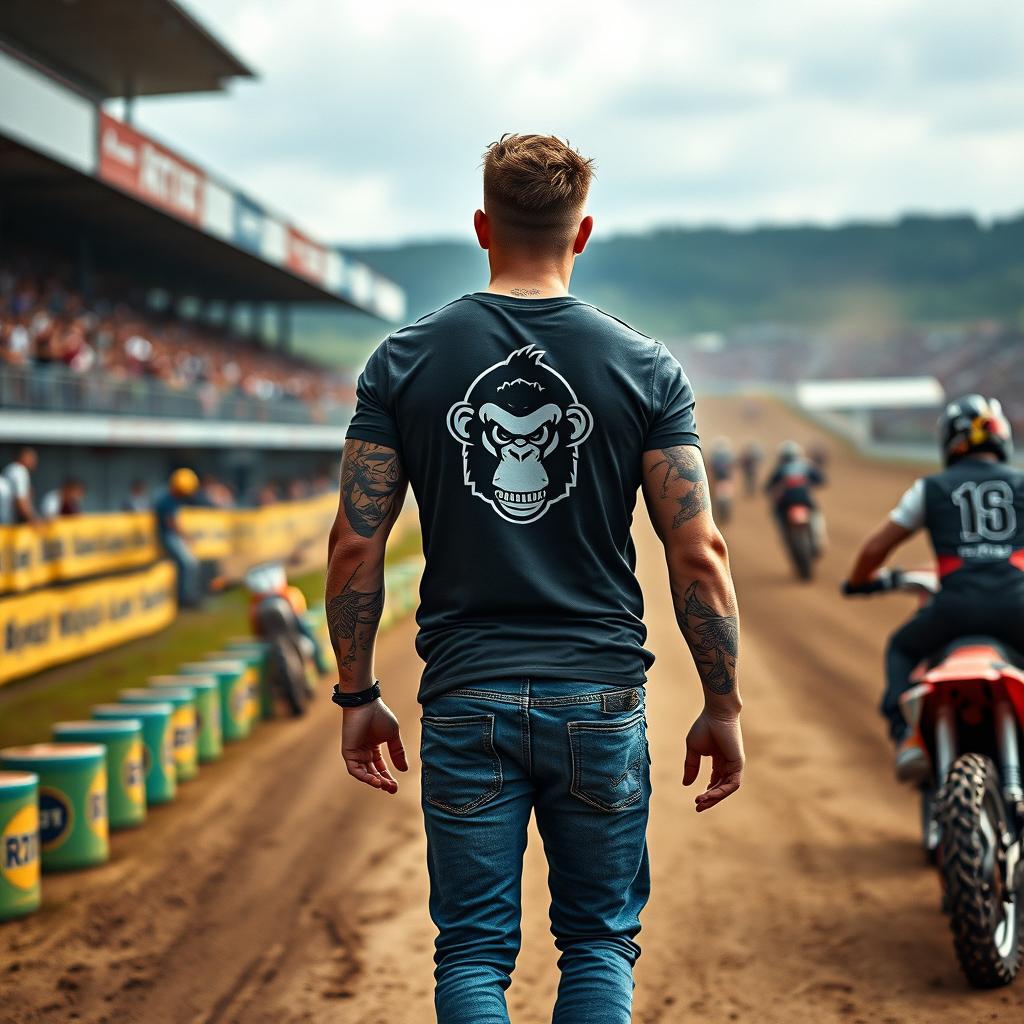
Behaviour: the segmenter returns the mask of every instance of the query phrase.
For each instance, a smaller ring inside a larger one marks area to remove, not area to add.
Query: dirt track
[[[910,481],[910,470],[862,461],[836,448],[832,484],[824,499],[832,545],[813,586],[791,583],[761,502],[740,501],[728,535],[743,617],[742,671],[749,770],[742,793],[700,819],[680,784],[682,737],[699,704],[698,688],[673,622],[662,561],[647,525],[636,528],[652,643],[658,655],[648,696],[655,786],[651,839],[655,894],[645,916],[635,1013],[636,1022],[959,1024],[1020,1021],[1024,1012],[1024,979],[1009,990],[978,994],[967,990],[956,967],[934,877],[918,853],[915,801],[889,779],[889,753],[876,712],[883,637],[910,608],[905,599],[844,604],[835,592],[854,545]],[[350,783],[337,761],[335,709],[323,702],[306,722],[270,725],[185,789],[177,804],[155,812],[145,829],[115,837],[112,864],[90,872],[45,878],[45,910],[24,922],[0,927],[0,1021],[9,1024],[77,1020],[93,1024],[291,1024],[298,1021],[429,1024],[433,930],[426,913],[426,886],[416,778],[405,778],[399,796],[390,800]],[[544,864],[536,841],[527,853],[523,952],[509,998],[514,1024],[547,1022],[555,984],[554,953],[547,927]],[[418,716],[413,696],[419,667],[412,648],[413,625],[407,621],[381,641],[377,668],[413,748]],[[809,429],[768,405],[757,422],[732,427],[734,438],[756,434],[767,448],[785,435],[808,437]],[[706,402],[702,425],[708,438],[720,430],[733,406]],[[903,563],[923,559],[920,546]]]

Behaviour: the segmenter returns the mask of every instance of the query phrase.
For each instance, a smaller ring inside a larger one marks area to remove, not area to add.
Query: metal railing
[[[262,399],[235,392],[221,392],[201,385],[191,390],[178,390],[152,378],[116,379],[97,372],[77,373],[61,365],[38,364],[27,366],[0,365],[0,409],[75,414],[303,424],[345,424],[351,411],[346,406],[322,404],[314,405],[285,397]]]

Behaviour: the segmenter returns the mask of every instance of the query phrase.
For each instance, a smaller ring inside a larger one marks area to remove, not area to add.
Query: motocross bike
[[[911,678],[912,686],[899,699],[903,715],[911,729],[919,731],[931,758],[931,774],[921,784],[923,848],[928,859],[939,867],[943,890],[943,909],[949,916],[957,958],[971,985],[987,989],[1011,983],[1021,966],[1024,943],[1021,914],[1024,897],[1024,805],[1019,744],[1024,715],[1024,656],[983,635],[957,638],[917,666]],[[850,593],[909,592],[929,601],[940,588],[934,572],[887,570],[862,587],[848,588]]]
[[[304,714],[311,694],[308,665],[313,653],[311,642],[302,629],[298,612],[290,598],[286,570],[278,561],[255,566],[247,572],[244,578],[245,585],[250,592],[250,619],[255,635],[270,644],[267,665],[267,682],[272,693],[282,698],[292,714],[298,716]]]
[[[812,578],[814,562],[818,555],[817,542],[815,536],[814,510],[807,504],[796,503],[787,506],[782,514],[781,526],[784,544],[792,562],[798,578],[807,582]]]

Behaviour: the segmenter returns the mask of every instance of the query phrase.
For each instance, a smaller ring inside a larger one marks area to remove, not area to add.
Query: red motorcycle
[[[817,556],[814,532],[813,511],[810,506],[803,504],[792,504],[785,509],[785,521],[783,525],[784,541],[798,578],[805,581],[812,578],[814,561]]]
[[[957,958],[971,985],[988,989],[1011,983],[1021,967],[1024,944],[1021,915],[1024,893],[1024,797],[1019,749],[1024,713],[1024,656],[983,635],[956,639],[915,668],[912,687],[901,696],[901,710],[910,727],[918,731],[931,756],[932,774],[921,786],[923,843],[928,858],[939,867],[943,888],[943,909],[949,916]],[[882,573],[856,593],[912,592],[929,601],[940,588],[935,573],[892,570]]]

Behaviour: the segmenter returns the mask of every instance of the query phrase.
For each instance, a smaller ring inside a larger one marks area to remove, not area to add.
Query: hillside
[[[1024,215],[984,226],[969,216],[907,216],[893,223],[853,223],[837,227],[770,227],[745,230],[671,228],[594,240],[578,264],[572,290],[636,324],[641,329],[669,339],[700,331],[726,331],[739,325],[766,321],[805,325],[853,324],[881,332],[910,324],[961,322],[988,317],[1019,325],[1024,319]],[[363,250],[353,253],[400,283],[408,291],[410,320],[485,282],[485,257],[473,244],[457,242],[415,242],[395,247]],[[332,362],[357,365],[382,328],[369,318],[304,311],[298,320],[302,348]]]

